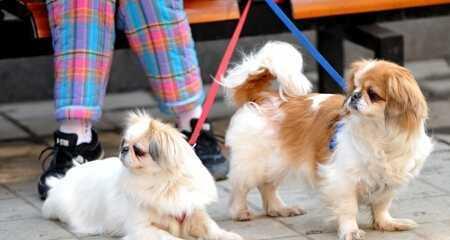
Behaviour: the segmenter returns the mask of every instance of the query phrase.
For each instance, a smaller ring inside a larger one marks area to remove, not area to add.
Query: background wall
[[[15,101],[51,99],[53,95],[53,69],[51,56],[29,58],[0,60],[0,81],[3,87],[0,96],[0,103]],[[449,17],[429,18],[425,19],[386,23],[381,25],[404,34],[405,40],[405,57],[407,61],[414,61],[438,58],[444,58],[450,61],[450,15]],[[120,92],[126,90],[148,88],[148,84],[135,56],[128,50],[117,50],[115,54],[108,91]],[[218,41],[201,42],[196,45],[204,81],[208,81],[215,71],[225,48],[227,41],[222,40]],[[237,52],[247,52],[260,46],[265,42],[271,40],[281,40],[296,43],[289,33],[259,37],[248,37],[240,40]],[[372,56],[371,52],[346,41],[346,60],[347,64],[355,59]],[[306,61],[305,67],[306,71],[315,71],[316,63],[308,56],[304,54]],[[310,31],[306,33],[314,43],[315,33]],[[236,53],[235,58],[240,55]]]

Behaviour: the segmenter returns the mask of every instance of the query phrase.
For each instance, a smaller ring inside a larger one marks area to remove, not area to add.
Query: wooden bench
[[[184,4],[187,15],[190,23],[195,24],[215,22],[222,21],[234,20],[238,19],[240,15],[239,10],[238,4],[236,0],[187,0]]]
[[[334,16],[372,12],[378,12],[397,9],[401,9],[446,4],[450,3],[450,0],[344,0],[291,0],[292,4],[292,14],[295,19],[303,19]]]
[[[10,58],[32,56],[47,55],[52,53],[50,38],[51,36],[47,14],[45,0],[0,0],[0,9],[5,9],[10,12],[16,13],[17,19],[13,19],[2,21],[0,15],[0,32],[4,35],[9,36],[0,38],[0,59],[5,58]],[[199,32],[204,32],[209,28],[217,25],[230,31],[234,26],[240,15],[238,0],[185,0],[184,4],[188,19],[192,26],[196,26],[200,28]],[[128,46],[125,36],[119,31],[116,40],[116,48],[123,48]],[[20,48],[15,47],[11,48],[14,45],[21,46]]]
[[[317,45],[319,50],[339,72],[343,74],[344,62],[343,40],[349,40],[374,51],[376,57],[403,63],[403,37],[399,34],[376,24],[380,22],[395,21],[430,17],[450,15],[450,0],[278,0],[280,6],[302,30],[314,30],[318,33]],[[0,15],[0,59],[7,58],[47,55],[52,53],[51,42],[49,37],[48,22],[35,23],[30,20],[31,15],[26,13],[27,8],[37,8],[35,19],[46,20],[44,0],[21,0],[28,4],[24,10],[22,5],[22,16],[18,19],[2,21]],[[185,6],[195,42],[196,41],[227,39],[231,36],[246,0],[185,0]],[[242,37],[264,35],[286,32],[287,30],[262,0],[255,0],[242,34]],[[319,86],[321,91],[328,92],[338,91],[337,87],[319,67]],[[118,32],[116,47],[121,48],[127,46],[126,38]],[[17,2],[17,0],[0,0],[0,8],[15,8],[6,5]],[[30,35],[28,30],[32,27],[41,29]],[[17,93],[17,99],[23,99]],[[0,95],[0,102],[5,101]]]
[[[345,16],[349,19],[353,16],[354,21],[342,21],[318,29],[317,34],[317,45],[319,50],[336,69],[339,73],[343,74],[344,70],[344,55],[343,42],[345,39],[367,48],[373,50],[376,58],[390,60],[404,65],[404,41],[402,35],[394,32],[391,30],[377,25],[378,20],[370,20],[367,22],[359,22],[360,15],[402,12],[414,12],[427,11],[426,9],[434,6],[438,7],[450,4],[450,0],[344,0],[292,0],[292,15],[294,19],[301,21],[307,19],[315,19]],[[319,90],[326,92],[334,92],[339,90],[337,85],[333,82],[326,72],[319,68]]]
[[[184,5],[188,19],[191,24],[197,24],[233,20],[238,19],[240,14],[238,4],[236,0],[186,0]],[[21,3],[23,7],[29,10],[29,13],[21,13],[23,14],[22,18],[26,18],[30,17],[31,24],[34,32],[34,37],[39,39],[50,37],[50,31],[45,0],[23,0],[19,1],[13,0],[3,0],[8,3],[11,9],[16,7],[15,12],[22,6],[11,3],[13,1]],[[26,12],[26,10],[21,10],[22,12]]]

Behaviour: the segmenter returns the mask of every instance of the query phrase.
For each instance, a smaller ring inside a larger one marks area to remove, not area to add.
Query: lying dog
[[[222,229],[209,217],[205,210],[205,206],[217,199],[217,192],[214,180],[195,154],[191,147],[176,129],[151,118],[146,113],[134,113],[129,116],[128,123],[121,146],[120,158],[112,158],[90,162],[70,169],[62,179],[52,178],[48,180],[51,188],[42,210],[45,217],[52,219],[58,219],[68,224],[73,231],[80,234],[103,234],[123,237],[131,240],[195,238],[207,239],[240,240],[240,236]]]
[[[250,189],[258,187],[268,216],[292,216],[305,213],[301,208],[286,206],[277,194],[277,188],[283,178],[290,170],[303,171],[309,180],[320,192],[328,205],[337,216],[339,239],[361,239],[365,233],[358,228],[356,219],[359,203],[368,204],[372,208],[374,229],[390,231],[411,229],[416,225],[412,220],[392,218],[388,211],[396,191],[419,173],[425,160],[432,150],[432,142],[425,132],[425,121],[427,117],[427,104],[412,74],[406,69],[391,62],[375,60],[362,60],[352,64],[352,72],[347,84],[348,96],[328,94],[309,94],[312,85],[302,73],[302,56],[295,48],[286,43],[272,42],[264,46],[259,52],[245,57],[243,62],[228,72],[223,84],[229,88],[228,96],[239,109],[232,118],[226,137],[226,144],[230,147],[232,196],[230,210],[232,217],[237,220],[251,220],[251,214],[247,207],[246,196]],[[280,91],[273,91],[272,80],[278,81]]]

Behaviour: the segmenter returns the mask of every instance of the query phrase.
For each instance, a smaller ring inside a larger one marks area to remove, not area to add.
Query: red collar
[[[175,218],[180,225],[183,224],[184,220],[185,222],[186,216],[186,212],[184,212],[180,215],[182,216],[175,216]]]

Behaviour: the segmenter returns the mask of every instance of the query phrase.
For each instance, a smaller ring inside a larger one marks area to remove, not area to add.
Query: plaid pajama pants
[[[123,29],[126,34],[131,48],[138,57],[148,77],[152,91],[159,103],[160,109],[167,113],[182,113],[200,105],[204,97],[194,45],[191,35],[189,25],[183,7],[183,0],[117,0],[118,4],[113,0],[46,0],[52,33],[55,59],[55,115],[57,120],[76,119],[96,121],[100,116],[114,50],[115,26]]]

